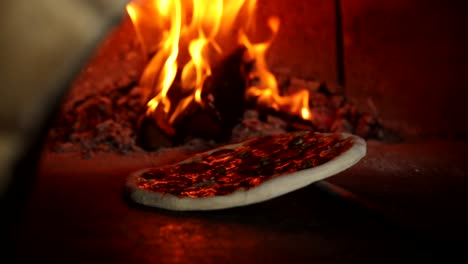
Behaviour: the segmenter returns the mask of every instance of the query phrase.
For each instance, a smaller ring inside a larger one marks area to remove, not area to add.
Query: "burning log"
[[[259,119],[262,121],[266,121],[269,116],[271,116],[285,120],[287,125],[285,130],[290,131],[309,130],[312,131],[319,131],[319,130],[315,123],[310,120],[305,120],[298,116],[290,114],[286,112],[282,111],[278,111],[274,109],[270,108],[259,108]]]
[[[220,140],[223,133],[222,121],[216,109],[212,105],[208,105],[203,107],[197,104],[193,104],[192,109],[187,110],[184,117],[178,119],[174,126],[177,131],[175,141],[177,143],[182,143],[186,139],[191,137],[195,137],[210,140]]]
[[[194,100],[190,101],[189,105],[175,118],[171,124],[167,121],[167,117],[157,108],[156,113],[151,116],[145,116],[141,118],[138,130],[138,137],[137,144],[147,150],[153,150],[162,147],[167,147],[179,144],[189,137],[196,137],[223,142],[227,141],[230,137],[233,127],[238,124],[245,110],[244,96],[246,87],[246,79],[244,73],[243,55],[245,51],[245,47],[239,47],[219,62],[214,68],[211,75],[205,82],[201,96],[203,104],[201,105]],[[181,99],[181,95],[171,93],[171,99]]]
[[[144,115],[140,118],[138,126],[137,140],[136,141],[137,145],[141,147],[146,150],[151,151],[164,147],[169,147],[173,146],[172,139],[175,134],[175,130],[164,120],[163,114],[158,107],[152,116]]]
[[[217,136],[217,140],[224,141],[230,137],[232,129],[235,125],[239,123],[246,108],[245,97],[246,86],[247,84],[245,70],[245,65],[243,61],[243,56],[246,49],[244,46],[238,48],[218,64],[218,66],[214,68],[211,78],[208,80],[206,88],[206,93],[211,94],[214,100],[212,105],[217,112],[221,126],[221,133]]]

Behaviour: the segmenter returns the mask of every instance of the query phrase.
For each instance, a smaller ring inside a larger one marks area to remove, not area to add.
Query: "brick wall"
[[[465,76],[468,69],[468,38],[466,34],[468,22],[468,18],[464,4],[451,1],[397,0],[374,1],[370,0],[342,0],[344,24],[346,75],[347,78],[347,92],[362,105],[366,103],[367,98],[371,98],[376,105],[381,116],[388,126],[405,133],[409,136],[423,136],[456,138],[468,135],[468,112],[464,106],[468,93],[467,82]]]

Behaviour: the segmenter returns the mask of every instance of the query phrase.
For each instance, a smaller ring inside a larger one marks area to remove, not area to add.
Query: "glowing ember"
[[[306,89],[295,94],[282,97],[279,93],[275,77],[268,69],[265,57],[267,51],[279,29],[279,18],[270,18],[268,22],[273,35],[268,41],[261,43],[252,43],[247,35],[251,30],[257,0],[134,0],[126,8],[135,28],[136,33],[142,45],[142,49],[146,56],[154,53],[143,73],[139,84],[146,89],[150,89],[152,98],[147,103],[147,114],[151,115],[157,110],[163,112],[168,122],[172,124],[178,115],[191,103],[195,102],[203,106],[202,91],[205,80],[212,74],[212,66],[221,59],[222,54],[227,54],[240,45],[245,45],[249,59],[255,61],[255,69],[252,73],[260,80],[256,85],[248,88],[246,92],[246,99],[255,99],[257,104],[296,115],[308,120],[313,120],[309,105],[309,93]],[[177,102],[171,102],[168,97],[169,89],[180,89],[180,93],[185,96]],[[174,86],[175,77],[180,75],[180,85]]]

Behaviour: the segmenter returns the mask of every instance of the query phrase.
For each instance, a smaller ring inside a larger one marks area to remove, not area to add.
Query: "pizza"
[[[268,200],[293,191],[338,173],[356,164],[366,153],[366,144],[363,139],[354,135],[342,133],[318,133],[305,131],[257,137],[240,143],[224,146],[196,155],[176,164],[144,169],[131,173],[127,180],[126,185],[131,198],[136,202],[144,205],[178,211],[212,210],[243,206]]]

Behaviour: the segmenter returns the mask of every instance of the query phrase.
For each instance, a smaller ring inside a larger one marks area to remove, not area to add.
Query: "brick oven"
[[[209,70],[212,76],[198,93],[201,100],[215,100],[212,107],[201,108],[191,101],[178,116],[149,111],[151,100],[159,96],[156,90],[146,89],[158,81],[144,76],[161,74],[163,62],[155,71],[147,68],[165,47],[155,45],[148,28],[157,25],[140,22],[149,19],[143,6],[152,1],[134,0],[125,10],[120,3],[119,13],[125,14],[112,27],[101,25],[105,34],[99,41],[90,41],[89,56],[82,55],[84,45],[72,56],[77,60],[65,63],[56,94],[24,114],[20,126],[11,115],[3,114],[0,121],[8,125],[1,133],[16,139],[12,131],[20,130],[27,138],[22,145],[4,144],[10,148],[19,148],[4,195],[6,234],[13,258],[20,262],[35,260],[58,262],[178,263],[271,262],[393,263],[397,261],[448,261],[459,254],[461,246],[466,239],[467,162],[468,112],[463,108],[467,92],[464,77],[468,62],[465,11],[461,4],[414,0],[375,1],[367,0],[256,1],[256,15],[251,17],[256,31],[242,47],[219,43],[220,49],[231,50],[218,59]],[[302,129],[357,134],[367,140],[368,155],[352,168],[322,181],[272,200],[249,206],[209,212],[173,212],[136,205],[129,200],[123,189],[125,179],[130,172],[143,168],[173,163],[200,151],[261,134]],[[244,101],[244,91],[262,81],[259,55],[255,53],[253,61],[245,58],[251,43],[268,43],[265,63],[278,85],[278,100],[263,104],[261,99]],[[183,101],[187,93],[183,78],[191,77],[179,67],[167,97]],[[41,78],[31,78],[45,87],[57,79],[45,70],[36,68]],[[18,105],[7,101],[1,108],[3,113],[14,112]],[[31,103],[40,90],[29,88],[26,103]],[[279,30],[267,23],[272,15],[279,20]],[[285,98],[296,98],[295,104],[303,103],[305,95],[308,99],[299,107],[292,107]],[[11,71],[26,76],[32,72],[13,67]],[[13,98],[18,95],[9,89],[4,94]],[[214,22],[208,21],[204,29],[212,27]],[[193,1],[166,1],[170,4]],[[207,70],[195,62],[193,67]],[[58,53],[60,59],[70,53]],[[26,80],[18,87],[28,87]],[[180,91],[173,92],[175,86],[182,87]],[[213,118],[214,110],[221,119]],[[107,12],[98,16],[105,20]],[[136,9],[138,17],[131,17]]]

